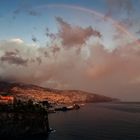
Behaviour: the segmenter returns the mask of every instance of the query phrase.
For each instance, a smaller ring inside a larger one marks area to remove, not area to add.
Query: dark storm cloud
[[[4,55],[0,58],[1,62],[6,62],[10,64],[20,65],[23,66],[27,66],[28,60],[27,59],[23,59],[22,57],[11,54],[10,55],[6,53],[5,55]]]
[[[45,33],[46,37],[49,37],[53,42],[56,38],[57,40],[57,34],[51,33],[50,32],[48,28],[47,27]]]
[[[16,49],[13,51],[7,51],[5,52],[5,56],[11,56],[16,55],[20,52]]]
[[[30,15],[31,16],[40,16],[41,14],[41,13],[33,9],[31,4],[30,3],[26,1],[27,2],[23,1],[22,1],[18,7],[16,7],[18,8],[14,10],[13,13],[14,16],[12,17],[16,18],[16,16],[23,12],[24,12]]]
[[[33,42],[37,42],[38,41],[36,37],[34,36],[32,36],[32,40]]]
[[[44,55],[45,57],[49,57],[49,53],[46,51],[44,51]]]

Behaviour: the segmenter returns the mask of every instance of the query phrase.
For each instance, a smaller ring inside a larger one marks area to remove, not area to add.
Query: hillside
[[[41,101],[46,100],[52,103],[56,103],[60,104],[61,103],[65,104],[78,103],[98,102],[108,102],[114,100],[114,99],[102,95],[98,95],[93,93],[83,92],[85,91],[73,90],[59,90],[47,88],[45,88],[33,85],[26,84],[20,83],[16,83],[0,82],[0,94],[6,93],[6,94],[15,96],[15,97],[20,99],[23,100],[27,100],[31,99],[35,101]]]

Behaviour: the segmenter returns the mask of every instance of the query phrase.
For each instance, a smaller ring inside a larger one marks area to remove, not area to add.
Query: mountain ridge
[[[35,101],[41,101],[46,100],[52,103],[61,104],[59,103],[64,104],[81,103],[98,102],[109,102],[115,100],[115,99],[103,95],[99,95],[94,93],[90,93],[85,91],[77,90],[61,90],[48,88],[42,87],[36,85],[21,83],[14,82],[10,82],[0,81],[0,94],[5,93],[9,94],[7,95],[12,95],[22,100],[27,100],[31,99]]]

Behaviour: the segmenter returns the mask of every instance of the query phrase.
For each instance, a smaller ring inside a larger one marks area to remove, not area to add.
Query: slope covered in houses
[[[105,96],[92,93],[84,92],[85,91],[73,90],[61,90],[46,88],[41,87],[33,85],[26,84],[20,83],[16,83],[0,82],[0,94],[6,93],[7,94],[11,97],[11,96],[16,97],[16,98],[21,100],[26,101],[30,99],[34,101],[43,101],[45,100],[51,103],[60,104],[66,104],[81,103],[98,102],[109,102],[115,100],[113,99]]]

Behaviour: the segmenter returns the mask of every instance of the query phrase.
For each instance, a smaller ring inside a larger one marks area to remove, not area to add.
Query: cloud
[[[37,57],[36,60],[38,61],[39,65],[42,63],[41,57]]]
[[[18,55],[19,52],[16,48],[15,51],[7,51],[5,52],[5,56],[11,56]]]
[[[23,43],[23,40],[19,38],[14,38],[9,41],[11,42],[21,44]]]
[[[5,53],[0,57],[0,61],[3,63],[7,62],[9,64],[13,64],[23,66],[27,66],[28,60],[23,58],[19,55],[19,50],[15,48],[16,49],[10,50],[6,50],[2,53]],[[12,42],[13,44],[13,42],[17,44],[20,44],[24,42],[19,39],[13,39],[9,42]]]
[[[140,30],[139,30],[135,33],[140,34]]]
[[[5,55],[0,58],[1,62],[6,62],[10,64],[14,64],[18,65],[25,66],[27,65],[28,61],[27,59],[23,59],[22,57],[16,56],[12,54],[12,56],[10,53],[10,55],[6,53]]]
[[[60,46],[59,48],[56,44],[55,46],[52,46],[51,49],[53,54],[54,54],[60,51]]]
[[[26,13],[31,16],[40,16],[41,14],[39,11],[35,10],[34,9],[32,6],[33,5],[28,2],[22,1],[14,11],[13,9],[13,18],[14,20],[17,16],[18,15],[22,13]]]
[[[33,42],[37,42],[38,41],[36,37],[34,36],[32,36],[32,40]]]
[[[80,46],[84,44],[85,44],[85,43],[87,40],[88,39],[92,36],[96,37],[101,38],[101,36],[102,36],[100,32],[95,30],[90,26],[86,28],[83,28],[79,26],[74,26],[64,21],[62,18],[58,17],[56,19],[59,24],[60,28],[59,27],[59,32],[58,34],[61,39],[62,39],[62,43],[64,46],[65,47],[70,48],[68,47],[78,46],[76,45]]]
[[[25,43],[21,38],[4,41],[0,41],[0,79],[3,80],[30,83],[39,85],[47,87],[63,89],[77,89],[84,90],[97,93],[129,100],[136,100],[140,99],[140,62],[139,64],[140,56],[140,48],[138,47],[140,43],[139,40],[133,42],[126,45],[121,44],[117,47],[111,51],[107,49],[106,50],[107,46],[102,45],[102,40],[96,40],[95,37],[101,38],[100,36],[95,34],[95,31],[91,27],[85,28],[78,26],[73,26],[59,18],[57,20],[60,25],[60,29],[57,36],[56,41],[51,43],[50,46],[44,47],[36,47],[32,44]],[[80,50],[77,55],[77,46],[80,46]],[[75,36],[77,40],[73,40]],[[62,41],[60,44],[60,39]]]

